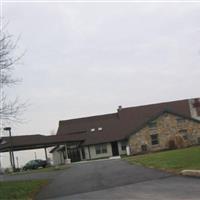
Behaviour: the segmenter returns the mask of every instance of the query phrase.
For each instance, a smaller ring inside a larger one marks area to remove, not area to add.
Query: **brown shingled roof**
[[[74,134],[78,135],[79,132],[85,132],[81,134],[85,139],[84,145],[87,145],[107,142],[116,141],[125,139],[128,135],[139,127],[151,118],[162,112],[166,110],[172,111],[181,115],[190,117],[190,112],[189,107],[188,100],[182,100],[178,101],[168,102],[163,103],[141,106],[125,108],[120,109],[117,113],[82,118],[60,121],[59,123],[59,127],[56,135],[63,135]],[[98,127],[102,127],[103,129],[102,131],[98,131]],[[91,132],[91,128],[95,128],[95,132]]]
[[[41,148],[54,146],[60,144],[69,143],[80,142],[84,141],[84,139],[80,134],[78,135],[59,135],[61,136],[54,135],[50,136],[40,135],[28,135],[12,136],[13,151],[14,150],[24,150],[28,149]],[[11,145],[11,142],[9,137],[2,137],[1,139],[0,148],[0,152],[8,151]]]
[[[38,135],[34,135],[14,136],[12,137],[15,150],[22,150],[34,148],[41,148],[55,145],[60,144],[76,142],[80,142],[84,145],[88,145],[122,140],[125,139],[132,133],[139,128],[150,119],[154,117],[160,113],[167,110],[187,117],[191,117],[188,100],[181,100],[179,101],[167,102],[163,103],[141,106],[125,108],[120,109],[118,112],[109,114],[88,117],[68,120],[60,121],[59,124],[57,135],[51,136]],[[10,145],[10,141],[8,137],[4,137],[3,139],[7,143],[0,143],[0,151],[5,151],[9,150]],[[97,131],[99,127],[103,127],[101,131]],[[94,132],[90,132],[92,128],[96,128]]]

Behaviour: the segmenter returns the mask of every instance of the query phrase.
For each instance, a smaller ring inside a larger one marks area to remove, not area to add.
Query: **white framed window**
[[[121,149],[122,151],[126,151],[127,141],[123,141],[119,142],[121,143]]]
[[[151,135],[151,141],[152,145],[155,145],[159,144],[158,135],[159,134],[155,134]]]
[[[105,144],[97,144],[99,145],[95,145],[96,154],[102,154],[107,153],[107,145]]]

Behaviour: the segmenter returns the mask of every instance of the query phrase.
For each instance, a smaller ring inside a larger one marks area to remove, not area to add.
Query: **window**
[[[126,151],[126,149],[127,141],[122,141],[120,142],[121,144],[121,149],[122,151]]]
[[[98,127],[98,131],[102,131],[104,129],[102,127]]]
[[[197,140],[198,144],[200,144],[200,137],[198,137]]]
[[[142,152],[146,152],[147,150],[147,145],[145,144],[143,145],[141,145]]]
[[[95,146],[96,154],[101,154],[101,145],[97,145]]]
[[[159,143],[158,138],[158,134],[155,134],[151,135],[151,141],[152,145],[160,144]]]
[[[107,153],[107,146],[108,145],[104,144],[102,146],[102,153]]]
[[[95,128],[91,128],[91,132],[95,132]]]
[[[100,154],[107,153],[107,145],[105,144],[100,144],[102,145],[97,145],[95,146],[96,154]]]

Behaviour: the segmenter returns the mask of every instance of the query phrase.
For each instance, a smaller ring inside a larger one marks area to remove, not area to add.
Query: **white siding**
[[[107,153],[97,154],[96,153],[95,145],[91,145],[90,147],[90,151],[91,159],[101,158],[106,157],[111,157],[112,155],[112,151],[111,144],[110,143],[106,143],[107,147]]]
[[[86,146],[84,147],[85,155],[86,160],[89,160],[90,158],[89,151],[88,150],[88,146]]]
[[[64,163],[64,159],[62,153],[57,151],[55,151],[52,153],[53,157],[52,155],[53,159],[53,165],[59,165]]]
[[[119,140],[118,145],[119,155],[121,155],[126,154],[126,150],[122,150],[121,140],[120,142]]]
[[[107,151],[107,153],[96,154],[96,150],[95,145],[86,146],[84,147],[85,155],[85,160],[96,159],[101,158],[110,157],[114,156],[112,154],[112,148],[111,143],[106,143]],[[54,165],[58,165],[64,163],[64,160],[62,154],[59,152],[55,151],[54,153],[53,151],[53,161]],[[121,148],[121,144],[119,141],[118,144],[119,155],[124,154],[126,154],[126,149],[124,152]],[[82,159],[82,154],[81,156],[81,161]],[[80,152],[81,154],[81,151]]]

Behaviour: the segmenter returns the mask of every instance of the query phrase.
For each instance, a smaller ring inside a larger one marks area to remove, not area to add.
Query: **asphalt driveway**
[[[180,177],[169,177],[162,179],[156,179],[133,184],[126,185],[93,192],[83,193],[75,195],[62,197],[60,198],[56,198],[56,200],[96,200],[94,199],[109,200],[111,199],[116,200],[120,200],[124,199],[129,200],[200,200],[200,185],[199,187],[200,180],[192,178]]]
[[[152,169],[145,168],[141,166],[130,165],[124,161],[120,160],[106,160],[104,161],[98,161],[80,164],[75,164],[69,169],[60,174],[45,188],[41,191],[37,197],[37,199],[57,198],[64,196],[70,196],[76,194],[85,193],[95,191],[102,190],[110,188],[132,184],[139,183],[152,180],[164,179],[172,176],[169,174]]]
[[[69,169],[61,171],[26,174],[22,175],[8,176],[0,177],[6,180],[16,180],[39,179],[51,179],[50,184],[45,187],[37,196],[37,200],[48,199],[64,200],[66,199],[70,200],[97,199],[119,199],[148,200],[200,200],[200,179],[186,177],[176,176],[163,172],[157,170],[151,169],[136,165],[131,165],[124,161],[120,160],[103,160],[85,163],[73,164]]]

